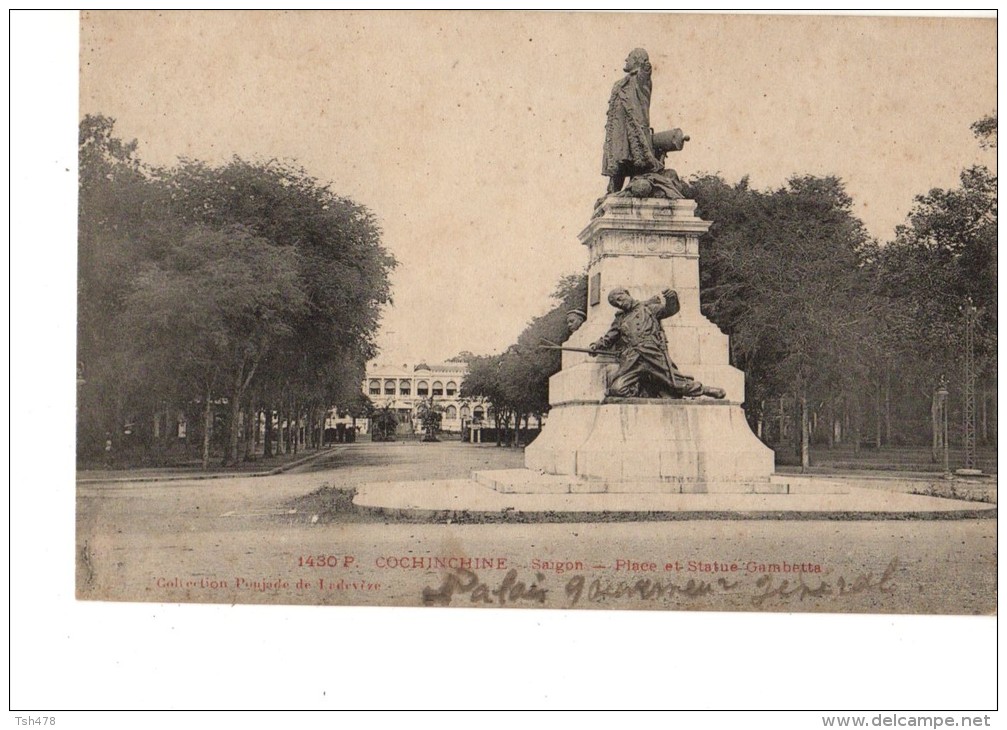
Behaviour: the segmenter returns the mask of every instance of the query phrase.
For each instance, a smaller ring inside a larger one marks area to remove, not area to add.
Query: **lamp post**
[[[967,303],[962,309],[965,320],[965,330],[963,422],[963,438],[964,466],[956,472],[964,476],[977,476],[983,474],[978,467],[976,454],[975,411],[975,365],[974,352],[975,328],[978,311],[968,297]]]
[[[938,403],[940,422],[940,428],[943,456],[943,469],[945,478],[950,479],[951,475],[949,465],[948,426],[948,420],[947,403],[948,391],[943,376],[936,392]]]

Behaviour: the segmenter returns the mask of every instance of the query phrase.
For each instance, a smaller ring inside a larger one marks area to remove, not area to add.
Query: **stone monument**
[[[635,49],[626,61],[627,76],[616,85],[610,98],[602,171],[609,179],[608,194],[596,203],[594,216],[579,237],[588,254],[588,301],[585,321],[575,328],[565,344],[561,370],[549,380],[551,410],[541,435],[525,450],[526,469],[475,473],[478,482],[503,492],[640,492],[691,493],[784,491],[786,486],[769,482],[774,468],[774,453],[752,433],[741,406],[744,400],[744,374],[729,364],[727,336],[701,314],[699,290],[699,238],[711,225],[695,215],[696,202],[684,199],[679,175],[663,166],[666,153],[680,150],[688,138],[678,129],[655,135],[649,125],[651,67],[645,50]]]

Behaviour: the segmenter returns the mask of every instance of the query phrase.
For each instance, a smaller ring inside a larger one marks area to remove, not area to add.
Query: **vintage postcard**
[[[992,615],[997,612],[996,22],[985,18],[470,12],[84,12],[80,15],[75,596],[82,601],[748,612]]]

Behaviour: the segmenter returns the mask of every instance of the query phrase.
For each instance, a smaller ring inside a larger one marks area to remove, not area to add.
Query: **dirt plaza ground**
[[[206,480],[82,483],[77,488],[77,593],[81,599],[179,602],[548,607],[830,612],[989,614],[996,612],[996,517],[934,520],[759,519],[626,522],[560,522],[493,524],[394,520],[356,510],[350,501],[354,489],[366,483],[465,478],[474,470],[521,467],[521,450],[456,443],[400,443],[339,445],[290,473],[265,477],[238,476]]]

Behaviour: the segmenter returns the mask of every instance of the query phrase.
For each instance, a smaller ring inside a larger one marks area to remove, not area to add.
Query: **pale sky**
[[[629,50],[646,47],[654,67],[651,118],[656,130],[680,127],[693,139],[667,162],[682,175],[717,171],[732,183],[747,173],[756,187],[779,186],[793,173],[839,175],[872,235],[885,240],[905,217],[916,194],[957,184],[960,169],[978,162],[995,167],[995,153],[980,151],[968,125],[996,109],[996,24],[994,19],[970,19],[461,12],[85,13],[81,16],[81,112],[114,116],[120,137],[138,140],[142,159],[163,165],[182,155],[217,163],[230,157],[294,159],[336,191],[370,208],[381,222],[384,244],[401,263],[392,278],[394,305],[386,311],[378,340],[383,361],[442,360],[462,350],[493,353],[512,343],[529,319],[551,307],[548,296],[561,276],[584,269],[588,257],[577,239],[607,181],[600,173],[606,104]]]

